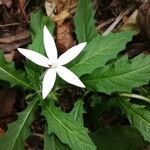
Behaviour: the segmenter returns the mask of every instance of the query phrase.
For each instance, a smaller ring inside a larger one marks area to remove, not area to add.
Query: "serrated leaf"
[[[104,66],[107,61],[113,58],[115,58],[118,53],[119,52],[124,49],[127,42],[131,40],[133,34],[130,32],[122,32],[118,33],[112,33],[106,36],[102,37],[103,36],[98,36],[91,41],[85,48],[81,54],[70,64],[70,68],[76,75],[81,76],[81,75],[90,73],[97,68],[100,67]]]
[[[122,109],[122,110],[127,116],[130,122],[131,126],[132,126],[136,128],[140,131],[143,136],[145,140],[150,142],[150,112],[149,110],[145,108],[145,106],[135,104],[131,104],[127,99],[120,98],[119,101],[120,108]]]
[[[45,53],[43,41],[43,29],[44,25],[46,25],[51,33],[53,33],[54,27],[54,23],[48,18],[50,17],[45,16],[43,12],[40,10],[36,12],[31,14],[31,19],[30,23],[32,39],[32,43],[28,48],[37,52],[43,54]],[[40,79],[39,79],[43,72],[43,69],[39,66],[28,60],[26,62],[26,68],[27,76],[34,88],[37,89],[40,87]]]
[[[115,65],[108,65],[101,68],[99,68],[92,72],[92,74],[90,75],[85,76],[83,80],[82,80],[86,86],[100,92],[103,92],[109,94],[113,92],[120,91],[126,91],[130,92],[132,89],[132,88],[140,86],[148,83],[150,79],[150,55],[146,55],[142,54],[129,61],[128,58],[125,56],[113,64]]]
[[[18,120],[8,125],[8,129],[4,136],[0,138],[0,149],[3,150],[24,150],[25,142],[26,138],[30,135],[30,127],[29,127],[33,120],[34,116],[34,111],[36,108],[36,107],[38,104],[37,98],[36,98],[31,102],[29,103],[27,108],[22,112],[18,114]]]
[[[61,142],[56,136],[52,134],[50,135],[47,134],[47,130],[44,135],[44,150],[70,150],[70,148],[66,145]]]
[[[85,111],[83,107],[83,101],[82,100],[78,100],[75,104],[72,110],[69,114],[71,115],[73,119],[82,125],[84,125],[83,120],[83,113],[85,113]]]
[[[6,61],[5,60],[2,53],[0,53],[0,80],[3,80],[9,82],[11,86],[21,86],[26,89],[32,89],[32,88],[28,82],[28,81],[24,73],[25,72],[23,72],[20,70],[16,70],[14,64]]]
[[[101,128],[93,134],[91,136],[93,140],[97,147],[97,150],[131,150],[139,150],[144,148],[145,144],[143,139],[139,132],[133,128],[124,126],[122,127],[117,127],[105,128]]]
[[[93,7],[92,4],[92,0],[79,0],[77,6],[77,8],[74,19],[75,26],[75,30],[77,37],[78,41],[81,42],[88,42],[90,41],[97,35],[95,25],[95,20],[94,18],[95,14],[95,10],[91,7]]]
[[[76,149],[85,150],[95,150],[96,148],[94,144],[92,142],[87,133],[87,130],[71,117],[69,116],[71,115],[66,114],[55,107],[48,102],[44,101],[43,100],[42,106],[43,110],[43,114],[45,117],[47,121],[48,125],[48,134],[54,133],[55,134],[56,134],[61,141],[66,144],[73,150],[78,150]]]

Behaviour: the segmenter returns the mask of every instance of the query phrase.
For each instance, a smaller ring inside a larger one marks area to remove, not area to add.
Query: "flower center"
[[[50,67],[48,68],[55,69],[57,66],[57,64],[55,63],[47,65]]]

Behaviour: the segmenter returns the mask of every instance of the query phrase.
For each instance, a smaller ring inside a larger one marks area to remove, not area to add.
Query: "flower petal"
[[[54,85],[56,78],[56,70],[54,69],[48,69],[45,74],[42,84],[42,96],[44,100],[52,89]]]
[[[85,42],[83,43],[81,43],[73,47],[68,50],[63,54],[59,57],[57,63],[60,65],[64,65],[70,62],[71,61],[80,54],[80,53],[86,45],[88,43]]]
[[[18,48],[18,51],[27,58],[33,62],[41,66],[45,67],[49,67],[50,62],[48,58],[42,55],[41,54],[31,50],[20,48]]]
[[[64,66],[60,66],[56,68],[56,71],[61,78],[67,82],[71,84],[75,85],[79,87],[85,88],[85,86],[75,74],[71,71],[65,67]]]
[[[47,55],[50,60],[50,61],[55,62],[56,62],[56,61],[58,57],[57,50],[54,39],[53,38],[46,26],[44,26],[44,35],[43,36],[44,40],[44,44],[45,50]]]

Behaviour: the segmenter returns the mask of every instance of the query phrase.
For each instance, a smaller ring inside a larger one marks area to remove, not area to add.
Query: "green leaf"
[[[45,131],[44,138],[44,150],[70,150],[70,148],[66,145],[61,142],[56,136],[52,134],[50,135],[47,134],[47,131]]]
[[[76,75],[80,76],[84,74],[90,73],[97,68],[100,67],[104,66],[107,61],[113,58],[115,58],[118,53],[119,52],[124,49],[127,42],[131,40],[133,34],[130,32],[122,32],[118,33],[112,33],[106,36],[98,36],[91,41],[85,48],[81,54],[70,64],[70,68]]]
[[[132,90],[132,88],[140,86],[148,83],[150,79],[150,55],[144,56],[144,54],[142,54],[129,61],[128,58],[125,56],[113,64],[115,65],[108,65],[101,68],[99,68],[92,72],[92,74],[90,75],[85,76],[83,80],[82,80],[86,86],[100,92],[103,92],[109,94],[116,91],[128,91],[128,92]]]
[[[71,149],[74,150],[80,149],[81,150],[95,150],[96,148],[94,144],[92,142],[87,133],[87,130],[81,125],[66,113],[62,112],[58,109],[46,101],[43,101],[42,106],[43,110],[43,114],[45,117],[48,123],[48,134],[55,133],[58,137],[63,143],[68,144]]]
[[[3,80],[9,82],[11,86],[21,86],[26,89],[32,89],[32,87],[31,87],[29,83],[28,85],[28,81],[24,73],[20,70],[16,70],[14,64],[14,63],[7,62],[4,58],[2,53],[0,53],[0,80]]]
[[[122,126],[124,127],[118,127],[104,128],[100,128],[98,131],[91,135],[92,138],[97,147],[97,150],[131,150],[139,150],[144,148],[145,144],[142,138],[142,137],[137,130],[133,129],[135,128],[128,127]]]
[[[88,42],[90,41],[97,35],[95,25],[95,20],[94,18],[95,14],[95,10],[91,7],[93,7],[92,4],[92,0],[79,0],[78,3],[76,13],[74,19],[75,26],[75,30],[77,37],[78,41],[81,42]]]
[[[18,114],[18,120],[8,125],[8,129],[4,136],[0,138],[0,149],[3,150],[24,150],[25,142],[26,138],[30,135],[30,125],[32,122],[34,118],[34,111],[36,108],[36,107],[38,104],[37,98],[36,98],[31,102],[29,103],[27,108],[22,112]]]
[[[43,29],[44,25],[46,25],[50,32],[53,33],[54,29],[54,24],[50,19],[50,18],[45,15],[40,9],[39,11],[32,13],[31,16],[30,24],[32,39],[32,43],[33,44],[29,45],[29,49],[31,49],[42,54],[44,54],[45,53],[43,39]]]
[[[32,43],[28,48],[37,52],[43,54],[45,53],[43,41],[43,29],[44,25],[46,25],[51,33],[53,33],[54,28],[54,24],[46,15],[45,17],[44,13],[40,10],[36,12],[31,14],[31,19],[30,23],[32,38]],[[39,79],[43,72],[43,68],[42,68],[39,66],[28,60],[26,62],[26,68],[27,76],[30,81],[32,85],[35,89],[39,89],[40,85]]]
[[[72,110],[69,114],[71,115],[73,119],[82,125],[84,125],[83,120],[83,113],[85,113],[83,106],[83,101],[82,100],[78,100],[75,104]]]
[[[143,136],[145,140],[150,142],[150,111],[144,106],[135,104],[131,104],[127,99],[120,98],[119,101],[120,108],[122,109],[122,110],[127,116],[129,120],[131,125],[139,130]]]

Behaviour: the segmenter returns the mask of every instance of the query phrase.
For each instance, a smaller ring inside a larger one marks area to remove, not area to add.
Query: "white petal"
[[[65,67],[64,66],[60,66],[56,68],[56,71],[61,78],[67,82],[71,84],[75,85],[79,87],[85,88],[85,86],[75,74],[71,71]]]
[[[56,61],[58,57],[57,50],[54,39],[53,38],[51,34],[47,28],[48,27],[44,26],[44,35],[43,36],[44,40],[44,44],[45,50],[47,55],[50,60],[50,61],[55,62],[56,62]]]
[[[48,69],[45,74],[42,84],[42,96],[44,100],[52,89],[54,85],[56,78],[56,70],[54,69]]]
[[[88,43],[85,42],[83,43],[81,43],[73,47],[68,50],[63,54],[59,57],[57,63],[60,65],[64,65],[71,61],[80,54],[80,53],[86,45]]]
[[[18,51],[27,58],[33,62],[41,66],[45,67],[49,67],[48,64],[49,66],[50,62],[48,58],[42,55],[41,54],[31,50],[20,48],[18,48]]]

